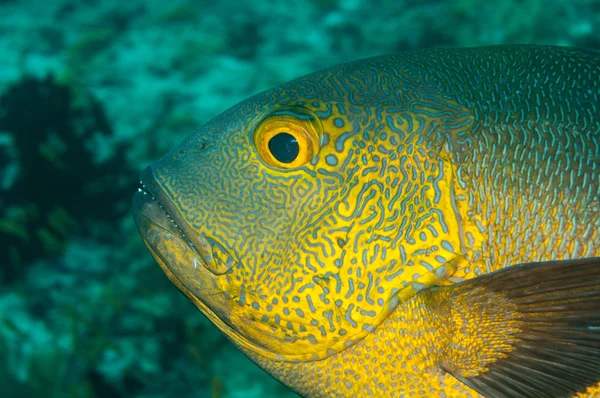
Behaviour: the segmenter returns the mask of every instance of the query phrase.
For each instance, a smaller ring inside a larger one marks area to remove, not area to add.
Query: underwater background
[[[166,278],[141,242],[130,213],[131,196],[137,188],[139,171],[217,114],[246,97],[309,72],[354,59],[423,47],[451,47],[515,43],[567,45],[600,50],[600,0],[453,0],[269,0],[243,1],[0,0],[0,397],[293,397],[297,396],[246,359]]]

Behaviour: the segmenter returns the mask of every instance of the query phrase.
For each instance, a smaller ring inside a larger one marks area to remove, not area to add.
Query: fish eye
[[[289,107],[282,109],[278,109],[266,115],[259,123],[253,133],[253,143],[261,159],[270,166],[282,169],[289,169],[298,167],[310,161],[318,152],[320,148],[320,139],[322,135],[322,126],[318,117],[310,110],[300,107]]]
[[[297,157],[299,153],[299,147],[297,139],[292,135],[286,132],[280,132],[273,136],[269,141],[268,146],[269,150],[275,159],[282,163],[290,163],[294,161]]]

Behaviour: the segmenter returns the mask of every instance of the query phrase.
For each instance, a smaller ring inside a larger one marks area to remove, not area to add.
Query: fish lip
[[[167,212],[152,195],[149,191],[140,188],[133,196],[134,219],[143,240],[159,265],[170,281],[206,316],[223,331],[229,335],[235,335],[230,315],[231,299],[227,292],[220,289],[214,274],[210,270],[203,266],[202,260],[197,253],[184,237]]]
[[[205,268],[210,269],[211,263],[214,263],[211,244],[203,234],[199,234],[190,227],[164,191],[156,181],[152,170],[152,166],[148,166],[140,175],[140,187],[134,198],[134,211],[146,214],[151,221],[165,228],[165,224],[169,225],[167,229],[174,233],[187,243],[190,248],[199,261]],[[140,200],[135,198],[140,195],[150,196],[151,201],[146,199],[142,204]],[[165,219],[161,220],[160,216],[161,212]],[[145,210],[140,206],[145,206]]]

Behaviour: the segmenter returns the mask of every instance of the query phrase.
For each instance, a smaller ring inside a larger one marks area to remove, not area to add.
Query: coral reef
[[[84,91],[58,84],[50,77],[43,79],[26,77],[10,86],[0,97],[0,130],[6,138],[3,149],[7,156],[0,169],[4,171],[0,217],[0,258],[6,259],[0,277],[9,282],[21,276],[24,265],[40,258],[59,254],[67,240],[77,233],[102,239],[100,224],[109,229],[103,235],[109,236],[111,226],[118,222],[126,212],[126,205],[123,199],[135,186],[135,180],[126,160],[124,144],[109,143],[113,136],[109,123],[100,104]]]

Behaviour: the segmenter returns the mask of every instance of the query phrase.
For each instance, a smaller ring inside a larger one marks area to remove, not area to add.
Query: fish
[[[229,339],[258,366],[301,396],[310,397],[585,397],[600,393],[600,54],[590,50],[552,46],[512,45],[467,48],[421,49],[359,60],[321,70],[252,96],[220,114],[140,173],[140,189],[133,196],[134,218],[144,243],[171,282]]]

